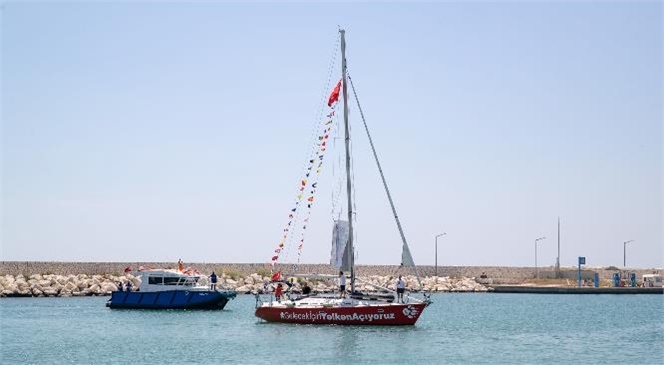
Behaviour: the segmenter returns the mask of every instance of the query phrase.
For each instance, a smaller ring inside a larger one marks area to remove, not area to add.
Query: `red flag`
[[[341,80],[340,80],[335,87],[330,95],[328,102],[328,106],[330,107],[338,100],[340,92],[340,88],[342,83]]]
[[[281,275],[281,270],[278,271],[272,275],[272,280],[274,281],[278,281],[280,279]]]

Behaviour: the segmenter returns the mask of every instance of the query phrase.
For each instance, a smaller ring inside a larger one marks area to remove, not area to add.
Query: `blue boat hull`
[[[111,308],[118,309],[223,309],[228,301],[237,297],[235,292],[168,290],[170,291],[148,292],[139,292],[115,291],[111,293],[111,298],[106,305]]]

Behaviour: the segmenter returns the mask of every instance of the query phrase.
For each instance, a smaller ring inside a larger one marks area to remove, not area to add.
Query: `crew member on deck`
[[[311,289],[307,283],[305,282],[304,286],[302,288],[302,294],[305,295],[309,295],[311,291]]]
[[[279,283],[276,288],[275,291],[275,297],[278,302],[280,302],[281,297],[283,292],[282,285],[283,284]]]
[[[178,269],[180,272],[184,272],[184,265],[182,260],[180,258],[178,261]]]
[[[211,290],[216,290],[217,276],[214,271],[213,271],[211,275],[210,276],[211,286]]]
[[[403,295],[405,291],[405,283],[401,275],[398,278],[396,285],[397,293],[397,300],[402,303],[404,302],[403,297]]]
[[[339,283],[340,297],[345,297],[345,290],[346,282],[346,278],[342,270],[339,273]]]

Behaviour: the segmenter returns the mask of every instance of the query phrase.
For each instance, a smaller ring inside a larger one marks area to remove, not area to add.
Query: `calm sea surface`
[[[24,364],[318,364],[664,364],[664,299],[662,295],[539,295],[517,294],[436,294],[433,302],[414,327],[319,326],[260,323],[254,316],[254,297],[244,294],[229,303],[224,311],[174,311],[112,310],[105,307],[106,297],[68,298],[0,298],[0,364]]]

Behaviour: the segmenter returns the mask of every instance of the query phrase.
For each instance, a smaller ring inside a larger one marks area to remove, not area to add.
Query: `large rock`
[[[48,287],[43,290],[44,295],[47,296],[51,297],[56,296],[59,294],[59,291],[56,289],[52,287]]]
[[[234,290],[237,291],[239,293],[250,293],[253,289],[253,287],[248,285],[243,285],[238,287]]]
[[[92,294],[97,295],[101,294],[101,289],[99,285],[98,284],[94,284],[88,288],[88,292]]]
[[[116,291],[118,289],[117,287],[114,283],[108,282],[103,282],[100,287],[101,293],[105,295],[109,295],[112,291]]]
[[[89,283],[89,280],[85,278],[79,278],[78,282],[76,284],[80,291],[87,289],[89,286],[88,281]]]

